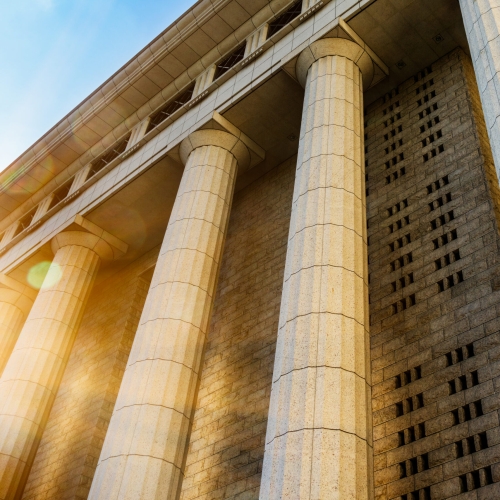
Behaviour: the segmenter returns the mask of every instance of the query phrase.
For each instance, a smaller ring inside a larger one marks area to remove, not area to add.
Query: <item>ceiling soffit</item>
[[[456,47],[461,47],[464,51],[469,52],[468,43],[463,24],[459,3],[455,0],[415,0],[410,2],[398,0],[378,0],[369,4],[363,9],[357,12],[348,19],[349,26],[368,44],[387,65],[390,70],[389,76],[379,85],[367,91],[364,97],[366,106],[393,89],[425,67],[444,56]]]

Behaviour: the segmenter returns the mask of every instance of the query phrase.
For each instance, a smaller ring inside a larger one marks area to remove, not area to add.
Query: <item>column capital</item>
[[[237,160],[239,168],[244,169],[248,168],[251,158],[249,150],[242,140],[229,132],[213,129],[196,130],[183,140],[180,146],[180,158],[185,165],[191,152],[196,149],[203,146],[215,146],[220,147],[230,152]]]
[[[367,50],[356,42],[342,38],[326,38],[316,41],[303,50],[298,59],[296,65],[296,75],[301,85],[305,88],[308,71],[312,64],[323,57],[332,56],[340,56],[345,57],[353,61],[359,68],[362,74],[364,87],[365,89],[369,87],[373,79],[374,73],[374,65],[371,57]]]
[[[76,245],[91,249],[103,260],[115,260],[123,256],[128,251],[128,245],[103,229],[99,226],[91,222],[80,215],[76,215],[70,225],[63,231],[52,238],[51,243],[52,250],[54,254],[62,247],[72,245]]]
[[[27,317],[31,309],[33,304],[33,300],[27,296],[20,292],[12,289],[6,288],[0,288],[0,302],[8,303],[16,307]]]
[[[116,257],[113,247],[101,237],[94,234],[82,231],[67,231],[57,234],[51,241],[51,245],[54,255],[60,248],[72,245],[80,246],[93,250],[102,260],[114,260]]]

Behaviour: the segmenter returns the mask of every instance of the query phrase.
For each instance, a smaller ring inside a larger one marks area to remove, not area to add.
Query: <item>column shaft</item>
[[[328,55],[315,61],[310,68],[307,77],[280,316],[260,499],[264,500],[285,499],[366,499],[371,497],[371,401],[368,330],[366,215],[362,141],[363,117],[361,71],[353,61],[343,56]]]
[[[19,292],[5,288],[0,289],[0,377],[14,348],[14,347],[26,317],[25,313],[26,306],[30,306],[31,300],[24,296]]]
[[[99,265],[99,256],[91,249],[76,245],[59,247],[41,289],[36,299],[0,380],[0,500],[19,498],[46,422],[47,417],[58,389],[84,308]]]
[[[193,150],[188,159],[157,263],[151,286],[132,349],[96,472],[89,498],[106,500],[164,499],[176,499],[179,493],[182,477],[182,471],[203,351],[233,193],[237,166],[236,157],[223,147],[204,145]]]
[[[500,179],[500,2],[496,0],[460,0],[460,4],[481,99],[484,115],[497,174]]]

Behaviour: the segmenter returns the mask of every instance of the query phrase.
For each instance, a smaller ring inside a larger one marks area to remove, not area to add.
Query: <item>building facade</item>
[[[492,0],[210,0],[201,0],[0,174],[0,499],[126,499],[237,500],[312,499],[483,500],[500,498],[500,187],[500,51],[500,5]]]

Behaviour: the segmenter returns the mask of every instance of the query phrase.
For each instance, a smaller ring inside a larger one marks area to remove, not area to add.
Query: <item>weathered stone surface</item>
[[[363,49],[352,42],[338,40],[341,55],[327,55],[321,46],[313,45],[296,65],[307,78],[279,324],[260,498],[266,500],[286,498],[309,499],[333,498],[344,499],[365,499],[372,497],[369,341],[367,327],[368,299],[364,171],[362,143],[363,115],[362,74],[356,63],[344,55],[352,56],[356,61],[363,57]],[[334,54],[336,40],[327,45]]]
[[[495,396],[498,337],[498,291],[494,288],[499,271],[497,254],[500,243],[495,215],[498,185],[470,59],[458,49],[424,69],[369,107],[365,115],[366,126],[370,292],[370,320],[373,396],[375,496],[382,499],[416,498],[437,500],[451,498],[497,498],[500,486],[495,475],[498,459],[494,451],[498,441],[498,403]]]

